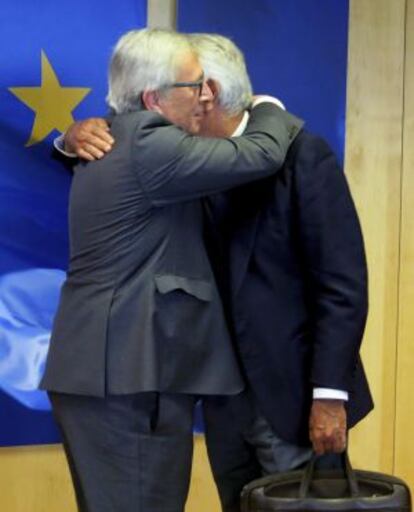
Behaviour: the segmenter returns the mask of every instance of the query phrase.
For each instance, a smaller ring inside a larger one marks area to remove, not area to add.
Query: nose
[[[200,101],[204,102],[211,101],[215,98],[214,97],[213,92],[208,83],[209,82],[205,80],[203,82],[200,94]]]

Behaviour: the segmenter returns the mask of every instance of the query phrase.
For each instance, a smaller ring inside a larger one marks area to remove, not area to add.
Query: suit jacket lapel
[[[232,199],[232,207],[234,207],[236,212],[243,212],[243,215],[239,216],[234,226],[230,244],[230,265],[232,294],[234,298],[239,291],[246,273],[255,241],[260,214],[260,209],[252,210],[252,205],[243,201],[243,197],[241,194],[234,202]],[[247,193],[244,197],[247,202],[249,199]]]
[[[252,196],[253,185],[248,185],[225,193],[218,194],[209,198],[206,207],[206,213],[210,223],[210,229],[216,232],[216,237],[223,241],[219,244],[221,251],[219,258],[221,270],[220,274],[222,280],[229,281],[233,298],[240,288],[246,273],[254,243],[260,210],[254,203],[254,195]],[[217,258],[217,253],[212,256]],[[219,247],[215,247],[216,252]]]

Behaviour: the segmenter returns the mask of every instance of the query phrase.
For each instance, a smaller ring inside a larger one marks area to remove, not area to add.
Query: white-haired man
[[[372,407],[372,401],[358,353],[367,314],[367,283],[364,247],[357,216],[344,175],[330,149],[322,139],[302,130],[290,148],[282,171],[275,176],[211,198],[208,205],[217,245],[213,254],[219,255],[216,269],[232,322],[235,340],[248,386],[248,390],[236,397],[220,397],[204,400],[208,451],[224,512],[239,511],[239,494],[244,484],[261,475],[298,468],[310,458],[309,442],[318,455],[344,451],[346,443],[346,430],[366,415]],[[242,54],[230,40],[218,35],[200,34],[192,36],[201,62],[215,95],[215,108],[207,108],[200,132],[205,135],[236,136],[242,134],[249,116],[246,110],[251,88]],[[338,462],[333,456],[319,462],[328,468]]]
[[[224,512],[239,511],[239,495],[244,484],[264,474],[297,468],[310,458],[309,444],[319,454],[343,451],[346,441],[346,430],[366,415],[372,407],[372,401],[358,353],[366,318],[367,288],[364,248],[358,220],[345,179],[331,151],[321,139],[302,131],[290,148],[283,170],[275,176],[209,199],[209,212],[216,241],[211,257],[217,261],[216,270],[227,305],[248,389],[238,396],[204,399],[208,451]],[[236,137],[242,135],[250,115],[247,109],[251,101],[251,89],[242,54],[230,40],[221,36],[204,34],[192,37],[215,97],[213,104],[207,103],[200,133],[209,136]],[[72,140],[79,151],[83,143]],[[96,151],[104,150],[101,140]]]
[[[175,32],[148,29],[129,32],[116,45],[110,64],[108,102],[113,111],[111,129],[116,141],[112,151],[105,159],[89,163],[80,163],[75,170],[70,197],[70,263],[54,325],[42,388],[48,390],[54,413],[60,425],[80,512],[182,512],[187,494],[192,456],[192,419],[195,399],[201,395],[238,394],[243,385],[225,321],[221,302],[203,240],[202,196],[270,175],[281,166],[287,150],[301,123],[287,114],[282,122],[272,105],[261,105],[255,108],[245,137],[235,141],[194,137],[200,126],[203,104],[211,95],[196,55],[187,38]]]

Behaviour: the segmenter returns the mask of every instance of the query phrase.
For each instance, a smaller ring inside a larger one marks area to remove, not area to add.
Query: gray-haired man
[[[329,148],[321,139],[302,131],[292,145],[281,173],[276,176],[210,199],[209,210],[217,243],[211,257],[218,262],[216,269],[231,319],[244,375],[249,385],[248,390],[235,397],[217,397],[204,400],[208,450],[223,509],[227,512],[239,511],[239,494],[244,484],[263,474],[296,468],[310,458],[309,440],[317,453],[341,452],[345,447],[347,430],[370,411],[372,402],[358,354],[366,317],[367,301],[366,268],[362,238],[356,213],[344,176]],[[206,101],[201,133],[210,136],[236,137],[242,135],[250,114],[245,110],[251,100],[251,88],[241,53],[227,38],[211,35],[193,35],[193,40],[215,96],[214,104]]]
[[[207,442],[211,462],[224,510],[228,512],[239,510],[238,496],[244,484],[264,474],[295,469],[310,458],[309,440],[316,454],[342,452],[346,443],[346,430],[366,415],[373,405],[358,353],[365,324],[367,308],[367,279],[363,242],[357,216],[345,178],[328,146],[322,139],[302,130],[290,148],[282,171],[275,176],[211,198],[209,202],[210,215],[218,243],[214,254],[220,254],[217,270],[227,304],[244,373],[249,385],[247,391],[236,397],[220,397],[204,401]],[[207,76],[213,80],[212,87],[215,94],[215,106],[207,108],[200,132],[205,135],[237,136],[242,134],[249,115],[245,107],[251,89],[242,54],[229,39],[216,35],[194,35],[194,41]],[[336,459],[327,457],[320,461],[327,467],[338,464]]]
[[[255,108],[245,136],[236,141],[193,137],[186,132],[197,133],[200,125],[203,103],[211,98],[211,91],[204,81],[202,69],[188,39],[178,33],[156,30],[131,31],[120,39],[111,59],[108,101],[113,110],[111,129],[116,141],[112,152],[104,159],[88,164],[80,163],[75,170],[70,197],[70,264],[54,325],[45,373],[41,386],[49,391],[55,415],[61,428],[80,512],[181,512],[184,508],[191,466],[193,405],[197,396],[237,394],[244,385],[233,352],[218,292],[203,241],[203,215],[200,197],[271,174],[281,166],[288,147],[301,124],[287,114],[282,121],[270,104]]]

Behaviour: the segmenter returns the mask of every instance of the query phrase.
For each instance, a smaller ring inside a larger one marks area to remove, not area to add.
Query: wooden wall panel
[[[363,347],[363,356],[376,404],[375,411],[351,433],[351,454],[356,465],[368,468],[392,471],[394,442],[397,317],[400,223],[401,149],[403,105],[403,74],[405,0],[350,0],[350,13],[345,167],[360,216],[363,228],[368,259],[370,283],[370,311]]]
[[[191,484],[189,496],[186,508],[186,512],[220,512],[221,508],[218,496],[211,472],[204,440],[204,437],[197,435],[195,438],[193,468]]]
[[[53,512],[57,511],[76,512],[75,499],[65,457],[61,445],[50,446],[7,448],[0,449],[0,510],[6,512]],[[212,477],[207,455],[203,436],[195,436],[192,479],[186,512],[220,512],[220,506],[218,497]]]
[[[402,197],[401,220],[401,244],[399,300],[399,331],[398,344],[396,434],[395,455],[395,473],[407,480],[414,491],[414,401],[413,397],[414,383],[414,0],[408,0],[407,7],[406,40],[404,86],[404,125],[403,148]]]
[[[76,512],[75,500],[62,448],[56,446],[47,446],[12,448],[1,448],[0,453],[0,510],[6,512],[52,512],[57,511]]]

